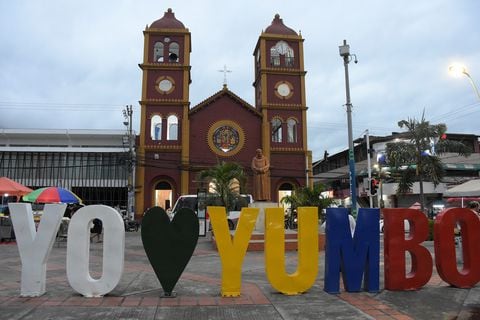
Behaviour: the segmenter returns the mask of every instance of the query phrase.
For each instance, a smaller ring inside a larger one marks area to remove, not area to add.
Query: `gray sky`
[[[313,151],[314,161],[322,158],[325,149],[331,154],[348,148],[346,122],[344,70],[338,47],[345,38],[360,62],[349,66],[353,115],[353,137],[360,137],[366,128],[373,135],[386,135],[399,130],[397,123],[400,119],[420,118],[423,108],[430,123],[447,123],[448,132],[480,134],[480,103],[466,76],[455,79],[447,73],[448,66],[456,60],[464,63],[472,77],[480,86],[480,0],[410,0],[398,1],[374,0],[352,1],[346,0],[332,1],[250,0],[236,1],[204,0],[200,1],[116,0],[76,0],[14,1],[0,0],[0,128],[124,129],[121,109],[128,104],[134,105],[134,129],[139,130],[138,104],[141,94],[141,71],[138,66],[143,56],[143,30],[170,8],[192,33],[192,79],[190,100],[192,107],[221,89],[224,75],[218,71],[225,65],[234,72],[228,74],[229,89],[253,105],[254,98],[253,49],[262,30],[269,26],[277,12],[287,26],[302,33],[305,40],[304,46],[307,92],[309,148]]]

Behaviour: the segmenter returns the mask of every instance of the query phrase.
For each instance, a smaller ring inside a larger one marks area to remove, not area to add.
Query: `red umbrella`
[[[0,195],[4,195],[7,194],[10,196],[18,196],[16,197],[22,196],[29,193],[33,191],[33,190],[29,188],[6,177],[0,177]]]

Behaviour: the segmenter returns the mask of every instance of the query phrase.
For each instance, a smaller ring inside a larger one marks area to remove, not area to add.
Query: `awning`
[[[461,171],[468,170],[480,170],[480,164],[443,164],[444,169],[449,170],[457,170]]]
[[[479,201],[480,203],[480,197],[450,197],[452,198],[447,198],[447,203],[449,203],[462,202],[462,201],[467,203],[471,201]]]
[[[451,188],[444,192],[443,197],[447,198],[454,197],[480,197],[480,179],[476,179],[474,180],[470,180],[464,183],[457,186]]]

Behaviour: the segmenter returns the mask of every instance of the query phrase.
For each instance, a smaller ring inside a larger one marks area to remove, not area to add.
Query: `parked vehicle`
[[[209,222],[208,212],[205,210],[198,210],[198,201],[196,193],[195,195],[183,195],[178,198],[172,210],[172,217],[182,208],[188,208],[193,210],[197,215],[201,219],[206,219],[208,226]],[[251,203],[253,203],[253,199],[251,195],[241,195],[241,200],[234,204],[234,210],[227,212],[227,220],[230,230],[234,230],[238,222],[240,216],[241,208],[246,207]],[[207,202],[215,202],[215,196],[211,196]]]
[[[284,223],[285,225],[285,229],[291,229],[293,230],[298,228],[297,211],[295,210],[287,209],[285,213]]]
[[[125,231],[129,232],[136,231],[134,232],[138,231],[139,227],[139,223],[138,222],[134,220],[130,220],[126,218],[124,218],[124,223]]]

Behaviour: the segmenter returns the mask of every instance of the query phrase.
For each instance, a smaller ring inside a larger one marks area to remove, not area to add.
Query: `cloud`
[[[347,149],[344,68],[337,48],[345,38],[351,46],[351,52],[357,55],[359,63],[349,65],[351,93],[353,108],[353,134],[358,137],[367,128],[372,135],[384,135],[398,130],[397,121],[410,117],[420,117],[423,108],[432,121],[446,122],[450,132],[466,132],[478,134],[478,126],[474,120],[480,116],[479,102],[467,79],[452,79],[446,72],[449,63],[455,60],[462,61],[467,65],[473,78],[480,81],[480,30],[477,26],[480,3],[468,0],[408,1],[397,2],[373,0],[359,1],[325,1],[309,2],[308,6],[287,0],[243,1],[144,1],[122,0],[90,1],[70,1],[50,0],[42,2],[22,1],[5,1],[0,3],[0,28],[11,31],[1,33],[0,70],[0,127],[21,128],[96,128],[123,129],[121,110],[125,104],[133,104],[137,112],[141,93],[141,70],[137,67],[143,58],[143,29],[161,16],[170,6],[192,34],[192,84],[190,89],[192,106],[221,90],[224,75],[217,71],[225,65],[233,72],[228,74],[228,87],[249,103],[254,104],[253,50],[260,34],[271,22],[275,14],[279,13],[287,26],[301,32],[304,38],[309,145],[315,159],[323,158],[323,151]],[[137,131],[140,121],[134,113]]]

